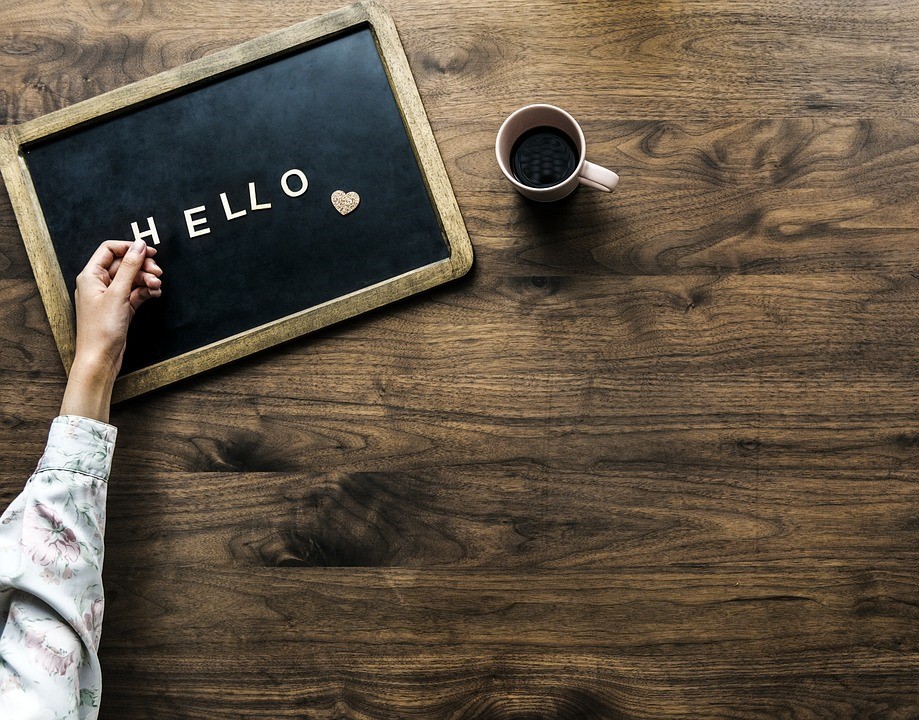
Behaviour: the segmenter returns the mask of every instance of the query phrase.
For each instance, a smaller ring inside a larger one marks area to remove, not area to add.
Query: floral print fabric
[[[62,416],[53,420],[45,452],[24,490],[0,517],[0,718],[22,720],[80,720],[97,718],[101,691],[101,674],[97,653],[103,613],[102,569],[106,490],[117,430],[106,423],[75,416]]]

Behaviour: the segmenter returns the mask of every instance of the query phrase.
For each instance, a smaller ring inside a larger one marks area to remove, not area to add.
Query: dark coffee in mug
[[[578,168],[579,156],[575,142],[564,132],[556,128],[548,126],[538,126],[525,131],[513,144],[510,154],[510,165],[515,178],[522,184],[535,188],[545,188],[559,184],[572,175]]]

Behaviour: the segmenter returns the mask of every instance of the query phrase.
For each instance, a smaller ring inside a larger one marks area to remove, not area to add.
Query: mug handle
[[[584,185],[606,192],[611,192],[617,185],[619,181],[619,176],[614,172],[601,166],[585,161],[579,177],[579,182]]]

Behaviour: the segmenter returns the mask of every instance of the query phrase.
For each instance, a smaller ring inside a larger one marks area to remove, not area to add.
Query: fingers
[[[147,287],[151,289],[160,289],[162,285],[162,282],[160,278],[150,273],[139,273],[139,280]]]
[[[130,241],[111,240],[101,243],[100,245],[91,257],[87,264],[87,268],[92,267],[90,266],[107,268],[112,262],[116,258],[123,256],[131,245]]]
[[[157,289],[161,287],[162,283],[160,277],[163,271],[157,267],[149,272],[145,270],[138,272],[134,279],[133,287],[140,287],[145,286],[153,289]],[[112,273],[112,280],[113,278],[116,273]],[[144,268],[148,267],[145,264]]]
[[[147,244],[141,239],[137,239],[122,256],[120,265],[108,288],[125,297],[131,296],[137,275],[146,261]]]
[[[151,289],[159,289],[162,285],[162,280],[158,277],[150,273],[140,272],[135,276],[133,286],[134,288],[141,287],[147,287]]]
[[[142,272],[150,274],[159,277],[164,273],[158,264],[149,255],[145,260],[142,266]],[[121,263],[121,258],[116,258],[109,267],[108,272],[111,280],[114,278]]]
[[[110,269],[114,264],[116,270],[121,263],[121,259],[127,252],[132,245],[132,241],[110,240],[100,244],[77,279],[95,278],[102,279],[106,286],[110,283],[107,281],[115,277],[115,271]],[[148,247],[146,253],[148,258],[152,258],[157,252],[156,248]]]
[[[121,262],[120,260],[132,246],[132,241],[120,240],[110,240],[101,243],[88,262],[86,268],[97,267],[107,268],[115,261]],[[147,256],[151,258],[157,254],[157,249],[153,247],[147,246]]]
[[[123,255],[130,244],[126,241],[106,241],[101,244],[93,254],[82,271],[77,278],[77,286],[89,283],[96,283],[101,280],[104,285],[108,285],[107,269],[115,259]]]
[[[147,300],[157,297],[160,297],[162,293],[162,289],[152,289],[148,287],[137,287],[132,290],[130,297],[130,302],[132,309],[136,312],[139,307]]]

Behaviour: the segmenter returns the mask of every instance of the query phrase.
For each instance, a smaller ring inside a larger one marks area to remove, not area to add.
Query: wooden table
[[[469,1],[388,0],[475,246],[476,268],[458,283],[120,406],[112,414],[119,431],[107,527],[104,718],[546,718],[916,718],[919,712],[919,129],[919,24],[917,0]],[[0,123],[18,123],[333,8],[334,1],[4,0],[0,6]],[[0,194],[0,502],[10,502],[36,463],[63,390],[64,376],[7,197]],[[496,169],[493,136],[506,114],[532,100],[562,104],[584,124],[591,159],[621,172],[621,187],[611,196],[584,189],[556,207],[533,206],[517,196]]]

